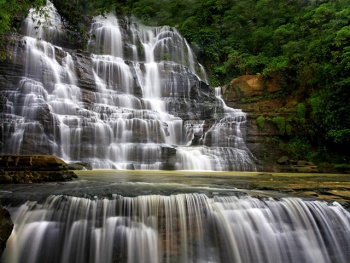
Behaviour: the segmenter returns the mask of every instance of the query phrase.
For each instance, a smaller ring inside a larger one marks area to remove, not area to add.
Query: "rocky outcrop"
[[[25,56],[24,51],[25,53],[26,47],[25,42],[20,35],[14,35],[8,38],[8,48],[11,52],[11,56],[9,56],[4,60],[0,60],[0,91],[7,90],[16,90],[17,86],[21,79],[24,73],[24,68]],[[4,107],[0,100],[0,111]],[[9,51],[3,50],[1,52],[5,53]]]
[[[291,159],[287,156],[282,156],[277,160],[277,164],[282,165],[281,171],[286,172],[293,172],[306,173],[319,172],[318,168],[314,163],[309,161],[301,160],[296,161]]]
[[[64,181],[71,180],[77,178],[76,174],[68,169],[68,165],[60,159],[54,156],[50,155],[0,155],[0,183],[34,183],[54,181]]]
[[[296,114],[297,99],[293,97],[285,97],[273,96],[279,89],[277,81],[273,80],[265,81],[262,76],[254,75],[244,75],[233,80],[222,88],[223,97],[228,106],[241,109],[248,114],[246,125],[246,144],[252,153],[260,162],[258,170],[263,171],[282,172],[317,172],[319,171],[315,165],[311,165],[311,167],[303,168],[297,166],[294,161],[287,164],[277,163],[278,159],[285,155],[279,144],[281,136],[281,132],[273,122],[273,118],[278,117],[289,119]],[[259,117],[266,121],[259,123]]]
[[[273,81],[269,80],[265,80],[262,76],[258,75],[244,75],[234,79],[228,84],[223,87],[223,96],[226,101],[236,101],[242,98],[248,98],[254,96],[259,96],[264,94],[271,93],[278,91],[279,87],[277,83]]]
[[[2,253],[4,250],[5,249],[7,240],[11,233],[13,228],[13,224],[11,220],[9,212],[6,210],[0,205],[0,255],[1,257]]]

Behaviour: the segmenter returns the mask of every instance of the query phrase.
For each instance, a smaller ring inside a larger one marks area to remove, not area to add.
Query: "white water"
[[[30,37],[48,41],[53,40],[56,38],[59,38],[62,31],[62,24],[61,19],[54,5],[50,1],[46,1],[46,5],[40,10],[31,9],[27,18],[24,25],[25,29],[26,35]]]
[[[85,90],[79,87],[79,77],[75,64],[78,59],[76,55],[52,44],[50,40],[62,33],[62,25],[57,12],[49,1],[47,7],[49,16],[45,21],[31,12],[31,16],[48,25],[35,31],[32,19],[28,18],[25,25],[26,36],[22,39],[26,47],[24,74],[16,90],[6,91],[2,94],[6,97],[6,111],[1,117],[2,141],[4,146],[0,153],[21,154],[53,154],[69,162],[85,162],[98,169],[168,169],[193,170],[236,170],[255,171],[254,159],[246,147],[240,127],[245,124],[246,116],[241,111],[227,107],[219,95],[216,96],[216,102],[212,102],[214,112],[213,116],[214,124],[208,124],[198,103],[207,103],[191,97],[192,90],[197,89],[200,94],[200,81],[208,82],[204,69],[197,63],[188,43],[175,29],[166,26],[150,28],[126,19],[126,27],[121,27],[117,18],[110,14],[105,17],[96,17],[93,21],[90,33],[94,36],[90,41],[91,58],[86,63],[91,63],[90,75],[95,83],[95,90]],[[178,115],[186,115],[184,119]]]
[[[304,263],[346,263],[350,257],[350,214],[337,203],[331,205],[320,201],[305,201],[293,198],[283,198],[279,201],[268,198],[263,200],[251,197],[218,197],[212,198],[199,194],[182,194],[169,196],[152,195],[129,198],[114,195],[114,199],[91,199],[63,196],[49,196],[45,203],[28,202],[11,210],[15,226],[1,261],[3,263],[37,263],[41,262],[64,263],[91,263],[126,262],[133,263],[170,262],[177,263],[196,262],[287,263],[291,262]]]

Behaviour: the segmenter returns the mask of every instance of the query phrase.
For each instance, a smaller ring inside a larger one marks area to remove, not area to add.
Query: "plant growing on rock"
[[[299,103],[297,106],[297,119],[298,123],[301,123],[299,124],[304,125],[306,121],[306,108],[304,104],[303,103]]]
[[[286,119],[283,117],[278,116],[273,118],[272,117],[272,121],[276,126],[280,135],[285,135],[286,133]]]
[[[265,122],[265,118],[263,116],[259,116],[256,121],[257,123],[258,128],[259,130],[263,130],[264,128]]]

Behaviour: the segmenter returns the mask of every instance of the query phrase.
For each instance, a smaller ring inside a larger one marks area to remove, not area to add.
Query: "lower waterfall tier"
[[[44,262],[61,263],[98,263],[127,262],[132,263],[169,262],[211,262],[278,263],[282,262],[315,263],[348,262],[350,241],[350,214],[336,202],[332,205],[319,201],[305,201],[293,198],[284,198],[276,200],[270,198],[260,199],[247,196],[241,197],[230,196],[209,198],[202,194],[181,194],[168,196],[155,195],[134,197],[130,198],[114,195],[112,199],[92,199],[64,196],[49,196],[44,203],[28,202],[16,208],[10,208],[15,226],[1,261],[3,263],[37,263]]]

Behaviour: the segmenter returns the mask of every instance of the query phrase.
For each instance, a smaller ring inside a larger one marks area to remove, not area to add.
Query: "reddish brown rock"
[[[274,117],[281,117],[287,120],[295,118],[298,104],[302,99],[297,94],[288,96],[276,96],[281,86],[278,84],[278,80],[272,78],[266,81],[262,76],[254,75],[245,75],[234,79],[228,84],[222,87],[222,96],[228,106],[240,109],[247,114],[247,121],[245,125],[245,141],[247,146],[252,153],[259,161],[258,170],[263,171],[279,172],[283,171],[294,172],[302,171],[313,172],[319,171],[315,165],[310,165],[299,167],[295,165],[278,163],[279,158],[287,154],[280,148],[280,141],[288,140],[287,135],[281,134],[277,126],[273,122]],[[289,122],[293,129],[295,123]],[[260,117],[260,123],[257,122]]]
[[[262,76],[258,75],[244,75],[234,79],[228,84],[223,87],[223,98],[227,101],[236,101],[242,98],[246,98],[247,97],[263,95],[265,93],[272,93],[278,91],[279,87],[278,84],[271,80],[265,80]]]
[[[0,155],[0,183],[33,183],[53,181],[62,181],[71,180],[77,177],[74,172],[68,170],[68,166],[65,162],[58,158],[54,156],[50,155]]]

